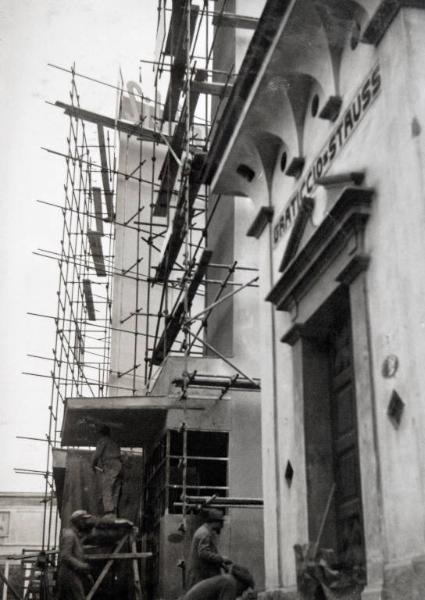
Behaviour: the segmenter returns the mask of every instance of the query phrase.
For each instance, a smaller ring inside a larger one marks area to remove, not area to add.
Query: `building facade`
[[[45,495],[34,493],[14,493],[2,492],[0,495],[0,513],[1,524],[0,535],[1,555],[18,554],[25,550],[38,550],[42,548],[44,504],[43,501]]]
[[[227,106],[222,135],[217,138],[211,152],[216,160],[210,170],[210,182],[215,193],[234,193],[254,203],[256,215],[247,234],[256,238],[260,264],[262,363],[262,424],[266,591],[278,590],[282,598],[297,598],[297,565],[293,546],[310,542],[333,550],[342,569],[358,572],[362,599],[420,598],[424,587],[424,408],[423,401],[424,313],[423,296],[425,284],[421,258],[425,244],[422,231],[425,218],[423,196],[425,69],[423,59],[425,14],[423,2],[340,1],[314,0],[279,2],[269,0],[264,9]]]
[[[115,225],[115,256],[112,268],[113,285],[109,382],[95,398],[75,397],[66,400],[62,440],[64,446],[92,446],[93,423],[109,423],[118,442],[129,448],[144,448],[142,538],[154,558],[146,563],[145,577],[149,598],[174,598],[183,592],[190,536],[199,521],[192,508],[206,501],[227,510],[222,552],[254,571],[259,590],[277,599],[319,598],[337,588],[313,571],[321,558],[337,586],[343,581],[357,600],[421,599],[425,580],[425,498],[423,374],[425,308],[423,303],[425,280],[420,263],[425,250],[423,189],[425,89],[424,43],[425,7],[422,0],[288,0],[209,2],[204,7],[178,0],[169,6],[161,1],[156,60],[157,89],[155,99],[147,100],[134,82],[120,102],[120,114],[113,120],[68,106],[68,113],[118,131],[120,152],[114,192],[104,183],[104,198],[115,196],[115,215],[108,208],[108,220]],[[205,16],[207,49],[202,63],[196,46]],[[305,590],[312,567],[314,587]],[[102,239],[92,260],[101,259]]]
[[[29,584],[33,566],[38,553],[43,548],[45,514],[44,494],[37,493],[11,492],[1,492],[0,497],[0,569],[15,591],[24,594]],[[1,588],[3,600],[12,597],[12,593],[7,591],[6,585],[2,582]],[[52,518],[56,519],[55,506],[52,511]],[[26,561],[25,555],[29,557]]]

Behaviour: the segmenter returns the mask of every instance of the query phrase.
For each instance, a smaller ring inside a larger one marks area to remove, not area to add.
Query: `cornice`
[[[362,42],[372,44],[376,46],[378,45],[394,19],[397,15],[400,9],[405,8],[425,8],[425,0],[383,0],[375,12],[366,28],[362,37]]]

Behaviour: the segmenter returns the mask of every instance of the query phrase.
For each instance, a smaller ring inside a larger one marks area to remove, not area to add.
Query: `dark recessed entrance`
[[[330,497],[333,493],[329,511],[318,547],[333,549],[339,568],[348,573],[355,573],[356,581],[365,577],[365,556],[357,428],[355,386],[352,355],[352,332],[348,295],[344,292],[338,291],[312,318],[303,330],[303,364],[304,416],[310,541],[317,542],[321,524]]]
[[[340,321],[330,333],[329,338],[331,419],[335,483],[335,496],[337,531],[337,548],[339,560],[348,568],[361,566],[365,564],[362,520],[361,495],[356,410],[352,356],[351,321],[348,310]]]

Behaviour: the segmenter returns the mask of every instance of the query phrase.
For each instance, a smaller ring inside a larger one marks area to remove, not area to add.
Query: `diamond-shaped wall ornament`
[[[290,461],[288,460],[285,471],[285,477],[288,487],[290,487],[291,486],[294,474],[294,470]]]
[[[388,406],[387,412],[388,416],[396,429],[399,427],[401,421],[405,406],[405,404],[399,395],[396,390],[393,390]]]

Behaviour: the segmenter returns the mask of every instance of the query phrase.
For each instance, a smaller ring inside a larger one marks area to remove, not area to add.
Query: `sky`
[[[153,60],[158,0],[0,0],[0,130],[2,135],[0,155],[0,412],[0,491],[42,491],[44,482],[41,476],[15,474],[13,468],[46,469],[46,442],[17,439],[16,435],[43,438],[47,430],[51,384],[49,379],[24,375],[23,371],[44,374],[49,373],[49,361],[31,358],[27,354],[51,357],[54,340],[53,322],[49,319],[28,316],[28,312],[53,315],[56,310],[58,275],[56,262],[32,254],[39,248],[60,251],[61,210],[40,204],[37,199],[58,204],[63,203],[64,160],[41,150],[42,146],[65,153],[68,121],[61,110],[45,102],[67,101],[71,74],[49,67],[50,63],[69,69],[74,62],[77,72],[116,85],[120,67],[125,81],[139,81],[140,58]],[[114,116],[116,96],[114,90],[77,78],[82,107]],[[152,95],[153,79],[151,66],[145,64],[142,69],[142,88],[145,94]]]

